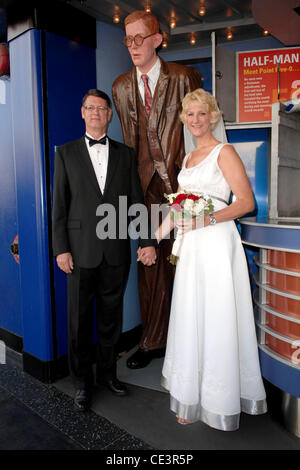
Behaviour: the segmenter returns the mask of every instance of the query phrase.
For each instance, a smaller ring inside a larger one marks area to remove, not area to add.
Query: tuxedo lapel
[[[79,160],[84,172],[90,180],[91,183],[93,187],[96,191],[98,195],[102,197],[102,193],[99,186],[93,166],[91,160],[86,144],[85,139],[83,136],[79,141],[78,147],[79,159]]]
[[[106,180],[104,190],[104,194],[105,194],[111,182],[113,175],[114,175],[118,160],[118,154],[116,150],[115,144],[109,139],[108,138],[109,144],[109,153],[107,171]]]

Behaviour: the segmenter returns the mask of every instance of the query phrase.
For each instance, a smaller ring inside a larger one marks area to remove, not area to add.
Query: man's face
[[[86,132],[92,135],[99,136],[103,135],[106,131],[111,115],[112,111],[108,106],[105,100],[99,97],[93,96],[88,96],[86,100],[84,105],[81,109],[82,117],[84,119],[86,127]]]
[[[138,67],[142,73],[147,73],[151,69],[155,62],[157,57],[156,53],[156,49],[160,44],[162,40],[161,34],[157,33],[145,39],[141,46],[137,46],[133,41],[131,46],[128,49],[132,59],[134,65]],[[138,20],[138,21],[128,24],[125,29],[126,31],[126,36],[130,36],[134,37],[138,34],[144,37],[148,36],[150,34],[149,31],[144,24],[142,20]]]

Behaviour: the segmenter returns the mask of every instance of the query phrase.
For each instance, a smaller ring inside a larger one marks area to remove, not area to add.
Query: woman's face
[[[211,119],[211,115],[208,110],[208,106],[206,104],[202,104],[197,102],[191,102],[187,109],[186,116],[186,124],[191,133],[196,137],[201,137],[211,132],[210,127]]]

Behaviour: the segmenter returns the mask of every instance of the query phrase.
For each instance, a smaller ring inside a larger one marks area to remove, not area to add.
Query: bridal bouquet
[[[204,215],[213,212],[214,209],[211,198],[206,198],[202,195],[195,194],[185,191],[182,192],[169,194],[164,194],[164,197],[168,200],[168,204],[171,210],[171,219],[175,221],[183,217],[186,220],[196,218],[202,218],[202,223]],[[170,264],[176,265],[179,258],[180,247],[182,241],[183,233],[179,230],[178,232],[172,248],[172,252],[169,258]]]

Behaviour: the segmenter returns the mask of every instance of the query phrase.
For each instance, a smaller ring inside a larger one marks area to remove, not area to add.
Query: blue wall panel
[[[19,266],[10,252],[10,246],[18,232],[17,219],[17,209],[15,179],[15,173],[13,149],[12,119],[11,104],[11,84],[10,80],[0,80],[0,184],[0,286],[0,327],[21,336],[23,335],[23,331],[20,296],[20,283]]]
[[[212,60],[210,59],[208,60],[203,60],[200,62],[193,63],[186,64],[192,66],[197,69],[200,73],[202,77],[202,88],[210,93],[212,93]]]
[[[260,349],[259,354],[261,366],[262,373],[263,377],[267,379],[271,383],[275,385],[281,389],[298,398],[300,398],[300,371],[295,367],[291,367],[286,364],[273,358]],[[297,412],[295,409],[295,415]]]
[[[21,296],[23,323],[23,337],[24,351],[42,360],[48,361],[53,358],[52,325],[49,268],[46,191],[44,160],[44,146],[42,110],[43,112],[41,73],[41,40],[40,33],[35,30],[31,30],[14,39],[10,44],[12,103],[12,118],[16,181],[18,216],[20,257]]]
[[[132,68],[132,62],[128,51],[125,47],[122,42],[125,34],[123,30],[115,26],[100,22],[97,22],[97,45],[96,56],[97,78],[97,84],[98,88],[104,91],[112,98],[112,94],[111,91],[113,82],[119,75],[128,71]],[[114,139],[123,142],[123,139],[121,125],[113,104],[113,115],[109,127],[109,135]]]
[[[96,88],[96,68],[95,49],[78,43],[51,33],[46,33],[45,38],[47,96],[49,143],[50,170],[51,188],[53,183],[54,161],[55,147],[81,137],[85,132],[84,122],[81,117],[81,102],[84,95],[90,88]],[[56,322],[57,354],[59,357],[67,353],[67,290],[66,275],[58,268],[55,260],[51,260],[54,264],[54,279]]]
[[[268,205],[268,159],[269,131],[266,127],[259,129],[241,129],[227,130],[228,141],[234,145],[244,164],[248,175],[255,199],[255,213],[257,217],[266,217]],[[245,246],[245,251],[247,258],[248,265],[252,290],[257,287],[253,279],[254,273],[258,271],[258,267],[254,261],[254,257],[258,254],[258,249]],[[238,227],[240,231],[239,223]]]
[[[269,131],[266,127],[261,129],[241,129],[227,130],[228,141],[233,144],[242,159],[246,169],[255,198],[257,217],[267,217],[268,195],[268,155]]]

